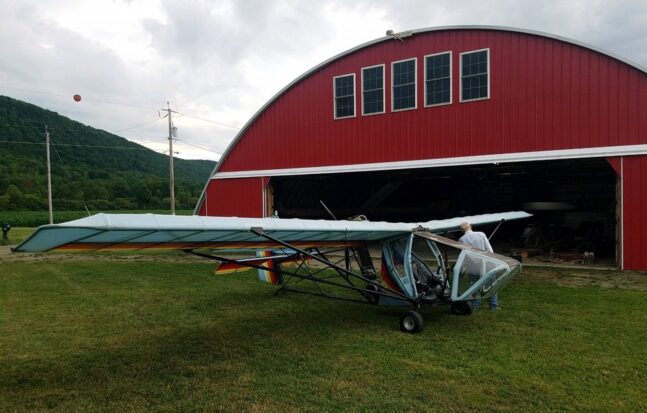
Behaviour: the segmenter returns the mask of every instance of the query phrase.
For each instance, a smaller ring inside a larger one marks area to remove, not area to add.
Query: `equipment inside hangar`
[[[273,177],[270,182],[272,208],[283,218],[331,218],[323,205],[324,203],[339,220],[361,214],[373,221],[416,222],[486,213],[523,210],[534,214],[531,219],[503,224],[492,239],[495,249],[549,263],[567,263],[581,261],[583,252],[594,252],[598,265],[616,266],[618,230],[617,213],[619,191],[617,174],[604,158],[562,160],[473,165],[373,172]],[[479,228],[489,235],[496,227]]]

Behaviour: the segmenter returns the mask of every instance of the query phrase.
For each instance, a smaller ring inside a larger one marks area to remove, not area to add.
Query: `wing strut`
[[[291,271],[281,270],[280,273],[302,280],[306,280],[352,290],[362,293],[366,293],[404,300],[413,304],[417,305],[416,301],[398,292],[377,284],[373,283],[380,288],[376,291],[354,286],[341,284],[319,277],[303,274],[299,274]],[[192,250],[184,250],[184,252],[204,258],[230,263],[235,263],[259,270],[263,270],[278,273],[276,269],[256,264],[250,261],[242,261],[214,255],[199,252]],[[310,292],[306,292],[282,286],[281,290],[296,292],[313,295],[366,304],[366,302],[351,299],[336,297],[329,294],[314,294]],[[320,261],[328,266],[332,266],[335,264],[322,260]],[[304,252],[307,257],[314,257],[314,255]],[[352,276],[360,278],[357,274],[350,273]]]
[[[259,227],[253,227],[249,230],[258,236],[259,236],[283,246],[289,249],[296,251],[301,254],[321,263],[339,272],[351,277],[355,277],[373,286],[383,289],[384,287],[376,281],[354,273],[340,266],[318,256],[273,237],[264,233],[263,228]],[[397,291],[390,291],[395,295],[412,303],[417,304],[417,301]]]
[[[501,219],[498,224],[492,232],[488,238],[490,241],[495,234],[499,228],[505,221],[505,219]]]

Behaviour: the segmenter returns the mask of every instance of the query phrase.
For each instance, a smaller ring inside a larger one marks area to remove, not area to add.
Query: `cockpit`
[[[521,264],[515,260],[501,255],[477,250],[460,243],[423,230],[416,230],[410,235],[385,242],[383,246],[382,280],[388,285],[395,286],[404,294],[418,301],[421,305],[445,302],[458,302],[490,297],[509,282],[521,269]],[[379,302],[388,305],[403,305],[405,302],[387,297],[383,300],[392,300],[394,303]]]

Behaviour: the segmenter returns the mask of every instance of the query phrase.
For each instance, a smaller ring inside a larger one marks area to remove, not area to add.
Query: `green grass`
[[[23,227],[17,227],[19,228],[12,227],[8,234],[8,240],[2,240],[1,245],[17,245],[25,239],[35,231],[35,228]]]
[[[221,277],[210,276],[211,265],[202,263],[76,262],[0,262],[0,411],[243,411],[266,412],[305,411],[526,411],[644,411],[647,407],[647,328],[647,296],[646,292],[614,289],[560,287],[527,275],[501,292],[502,312],[481,310],[468,317],[450,316],[444,307],[425,310],[426,329],[416,336],[398,332],[398,311],[290,294],[275,296],[273,287],[257,282],[253,273]]]

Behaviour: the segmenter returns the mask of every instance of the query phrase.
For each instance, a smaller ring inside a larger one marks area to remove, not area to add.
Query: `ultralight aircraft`
[[[422,306],[449,305],[453,314],[468,315],[473,311],[469,301],[494,295],[521,271],[521,264],[512,258],[475,249],[439,235],[458,230],[460,222],[468,221],[474,226],[530,217],[528,213],[517,211],[414,223],[371,222],[362,217],[339,221],[321,220],[156,215],[152,214],[99,214],[70,222],[42,226],[15,248],[15,252],[73,251],[178,250],[221,262],[215,274],[227,274],[250,268],[258,270],[259,280],[278,286],[278,292],[287,291],[372,305],[410,308],[400,319],[400,330],[411,333],[419,332],[425,324],[419,311]]]

